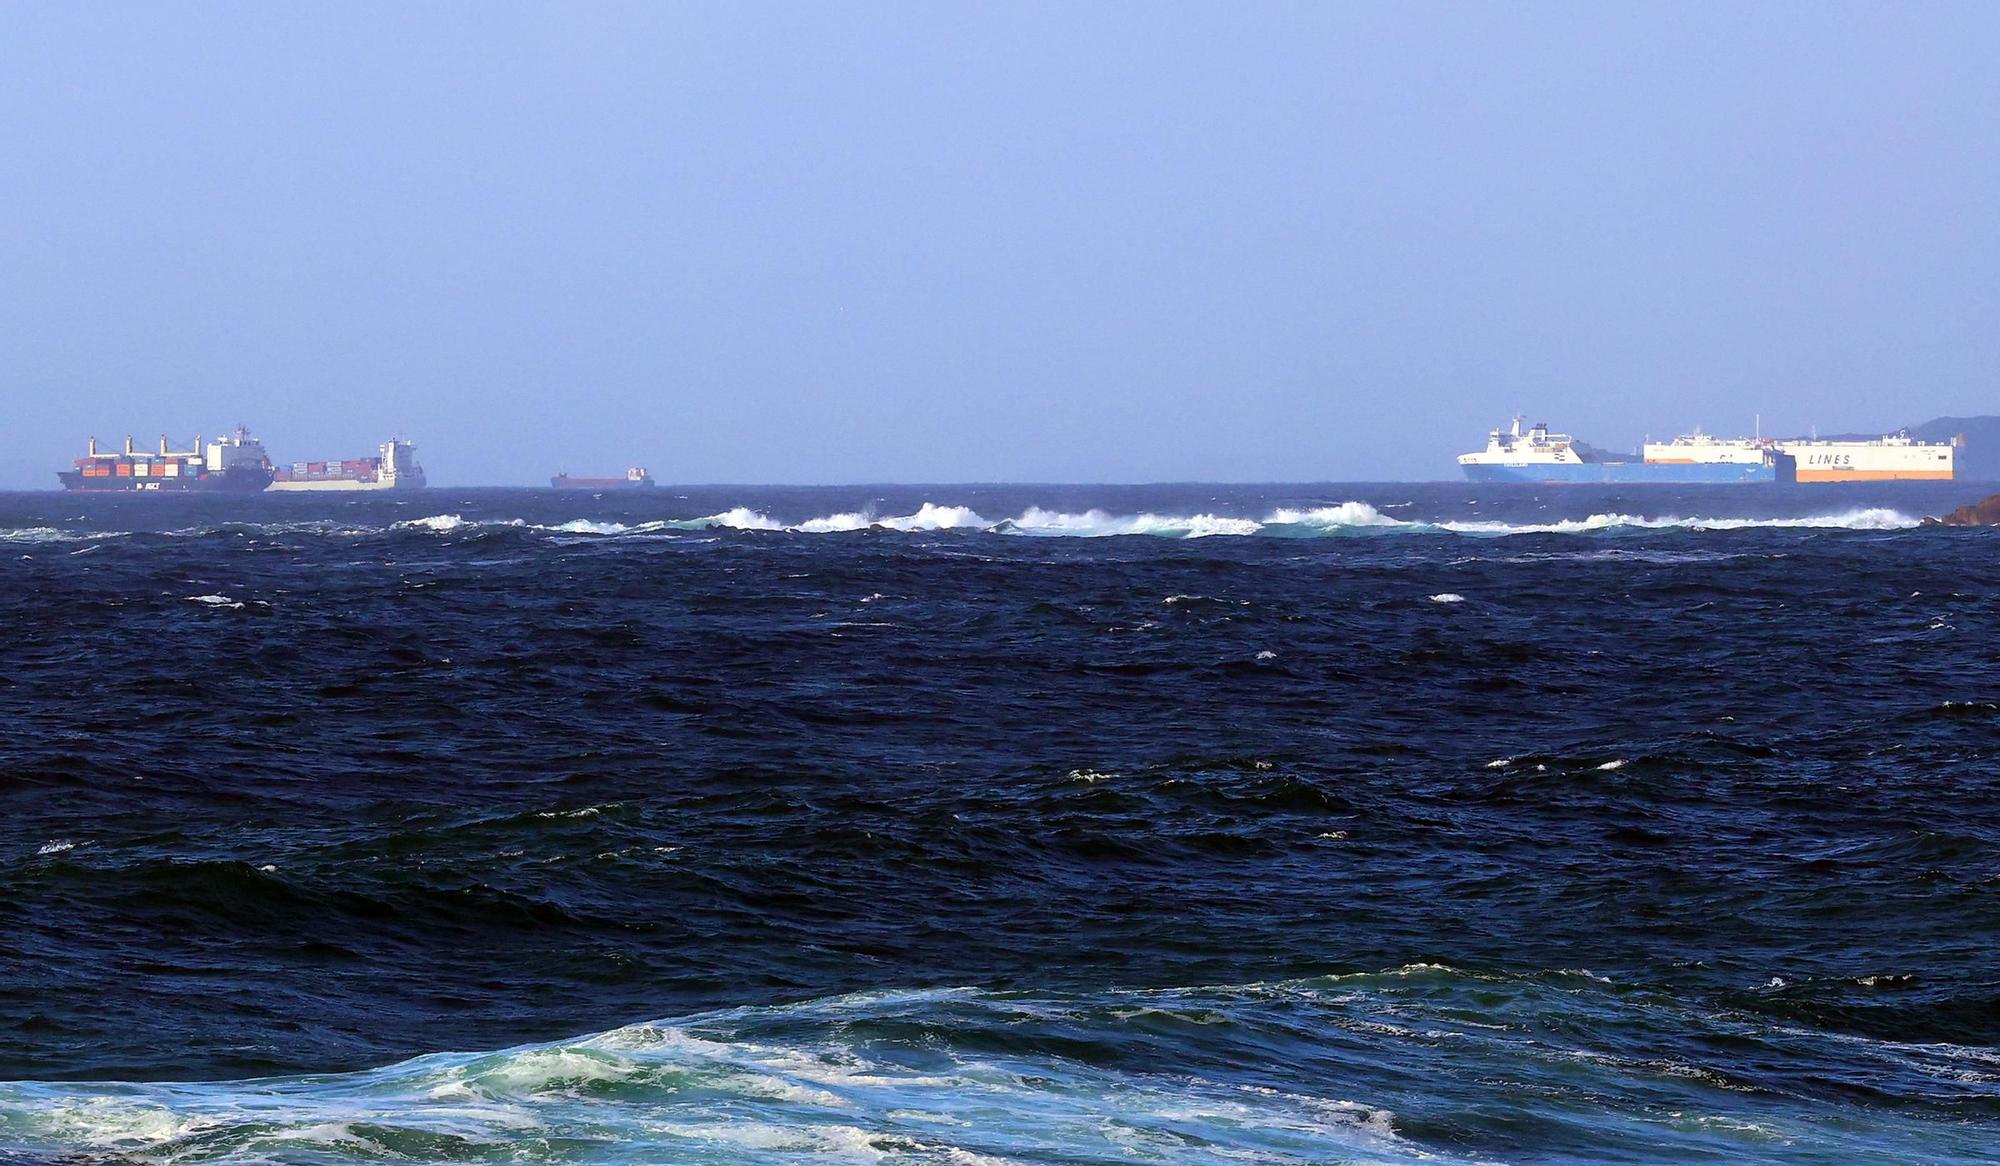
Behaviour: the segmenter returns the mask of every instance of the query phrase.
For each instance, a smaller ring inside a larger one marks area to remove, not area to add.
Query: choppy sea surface
[[[0,496],[0,1162],[1959,1163],[2000,1161],[2000,533],[1913,525],[1985,493],[1974,486],[1563,490],[1437,485],[663,489],[604,495],[518,490],[237,498]]]

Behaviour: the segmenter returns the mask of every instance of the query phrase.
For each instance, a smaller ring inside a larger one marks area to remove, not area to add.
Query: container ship
[[[1792,480],[1794,459],[1774,442],[1753,438],[1721,439],[1697,432],[1660,443],[1647,443],[1639,456],[1601,451],[1538,422],[1524,434],[1518,417],[1510,430],[1491,429],[1487,449],[1459,455],[1458,461],[1468,479],[1475,482],[1664,484],[1771,483]]]
[[[563,489],[613,490],[654,487],[655,483],[646,468],[632,467],[626,470],[623,478],[595,477],[576,477],[563,472],[550,479],[552,488]]]
[[[415,446],[409,442],[393,439],[380,446],[379,457],[318,462],[297,462],[274,471],[271,489],[275,491],[342,491],[412,489],[426,486],[425,474],[415,458]]]
[[[1956,472],[1956,450],[1962,443],[1962,437],[1949,442],[1926,442],[1914,440],[1905,432],[1870,440],[1781,440],[1775,445],[1796,461],[1796,480],[1805,483],[1911,480],[1954,480]]]
[[[169,493],[206,492],[256,493],[265,490],[273,480],[273,468],[262,444],[241,426],[234,434],[204,444],[198,436],[187,450],[173,450],[163,435],[157,452],[137,450],[128,435],[122,452],[100,452],[94,437],[89,439],[87,456],[75,460],[71,470],[57,472],[64,489],[73,492],[122,491]]]

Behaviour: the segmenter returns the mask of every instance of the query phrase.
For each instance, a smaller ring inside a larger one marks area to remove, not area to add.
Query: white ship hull
[[[301,480],[274,481],[269,488],[269,492],[316,491],[358,491],[407,490],[419,488],[422,482],[346,479]]]
[[[1782,443],[1780,448],[1796,460],[1796,480],[1801,483],[1817,483],[1910,480],[1954,480],[1956,447],[1947,443],[1917,443],[1901,437],[1864,442],[1804,441]]]

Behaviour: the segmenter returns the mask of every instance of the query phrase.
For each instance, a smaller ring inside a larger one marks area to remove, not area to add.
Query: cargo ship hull
[[[400,482],[389,482],[359,477],[298,479],[281,477],[273,482],[271,488],[272,492],[373,491],[418,488],[422,483]]]
[[[1765,484],[1788,480],[1777,465],[1764,464],[1683,463],[1589,462],[1570,464],[1523,464],[1513,465],[1490,463],[1462,464],[1467,480],[1474,482],[1553,484]]]
[[[188,449],[172,449],[164,434],[156,451],[138,449],[129,435],[121,452],[100,450],[94,437],[89,439],[87,455],[75,460],[71,469],[57,472],[62,487],[69,492],[164,494],[205,493],[256,493],[265,490],[273,480],[272,467],[261,443],[240,426],[235,433],[205,444],[198,436]]]
[[[415,445],[397,438],[382,444],[379,457],[295,463],[275,471],[272,490],[285,492],[308,491],[371,491],[421,488],[426,485],[425,474],[415,458]]]
[[[1844,448],[1795,445],[1788,448],[1797,463],[1797,481],[1809,483],[1907,481],[1949,481],[1955,478],[1954,450],[1951,446],[1889,447],[1858,445]]]
[[[1956,478],[1956,454],[1962,438],[1946,442],[1917,441],[1904,432],[1875,439],[1800,439],[1779,441],[1778,447],[1796,461],[1797,481],[1805,483],[1912,481],[1950,481]]]
[[[562,472],[550,479],[551,487],[560,490],[590,490],[594,491],[640,489],[652,488],[655,484],[648,471],[641,467],[628,468],[625,476],[619,478],[597,477],[577,477]]]
[[[64,490],[74,492],[225,493],[259,493],[271,485],[271,470],[245,466],[235,466],[218,472],[205,471],[167,476],[116,474],[99,475],[86,473],[83,469],[57,472]]]

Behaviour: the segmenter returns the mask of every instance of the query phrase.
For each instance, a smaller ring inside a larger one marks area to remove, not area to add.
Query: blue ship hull
[[[1579,464],[1527,464],[1521,465],[1475,464],[1461,465],[1468,480],[1475,482],[1532,483],[1643,484],[1775,483],[1783,480],[1777,467],[1770,465],[1651,463],[1635,462],[1594,462]]]

